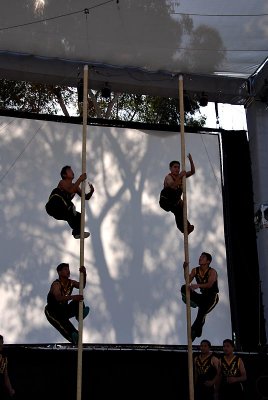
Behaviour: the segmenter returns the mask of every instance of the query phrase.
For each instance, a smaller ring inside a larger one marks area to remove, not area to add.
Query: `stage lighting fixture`
[[[206,107],[208,104],[208,97],[203,91],[202,94],[200,98],[199,103],[201,107]]]
[[[259,93],[259,97],[260,101],[266,104],[267,107],[268,105],[268,80],[266,79],[265,78],[263,86],[260,92]]]
[[[184,104],[184,111],[187,112],[191,112],[192,110],[192,102],[190,97],[187,92],[184,92],[183,100]]]
[[[268,203],[263,203],[265,204],[261,204],[259,208],[255,214],[255,225],[258,232],[261,228],[268,228]]]
[[[106,99],[109,99],[111,96],[111,89],[109,88],[107,82],[104,87],[101,90],[101,96]]]
[[[83,79],[80,79],[78,82],[77,86],[78,102],[78,103],[82,103],[83,101]]]

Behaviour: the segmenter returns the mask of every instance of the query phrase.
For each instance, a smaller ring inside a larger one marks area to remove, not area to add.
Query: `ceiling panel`
[[[247,81],[265,61],[268,54],[268,2],[261,0],[242,0],[234,2],[224,2],[217,0],[185,0],[179,1],[151,0],[63,0],[12,0],[1,4],[0,25],[0,74],[1,78],[30,80],[60,84],[76,85],[79,74],[81,75],[85,64],[89,65],[90,75],[89,85],[93,88],[97,88],[108,82],[113,90],[173,96],[177,96],[177,80],[179,74],[185,75],[185,89],[193,92],[207,91],[210,101],[228,102],[235,104],[244,104],[248,97]],[[258,75],[252,83],[253,87]]]

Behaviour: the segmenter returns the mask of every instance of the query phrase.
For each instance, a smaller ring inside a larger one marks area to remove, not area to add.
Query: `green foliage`
[[[151,124],[159,124],[176,125],[180,124],[179,105],[178,99],[132,94],[123,94],[111,93],[111,98],[103,98],[100,91],[91,91],[91,98],[89,95],[88,110],[88,116],[94,118],[116,119],[117,120],[139,122]],[[58,115],[63,113],[67,116],[81,113],[81,106],[79,110],[77,99],[77,88],[63,87],[49,85],[37,84],[21,81],[10,81],[3,79],[0,82],[0,109],[5,110],[11,110],[41,114],[47,114]],[[184,96],[185,118],[185,125],[190,126],[204,126],[205,122],[205,116],[198,116],[199,106],[198,102],[191,99],[186,95]],[[68,106],[71,112],[67,111]]]
[[[159,124],[176,125],[180,124],[179,103],[178,99],[161,97],[155,97],[146,95],[126,94],[121,94],[114,102],[109,118],[125,121],[131,121],[152,124]],[[206,119],[201,113],[199,117],[198,114],[200,107],[198,102],[189,98],[186,94],[184,97],[185,117],[185,125],[198,126],[204,126]],[[106,110],[110,102],[114,100],[111,93],[111,99],[103,99],[100,92],[96,92],[95,95],[98,103],[102,109]],[[94,117],[92,109],[90,114],[90,116]]]
[[[23,81],[14,81],[3,79],[0,82],[0,109],[9,110],[14,110],[24,112],[40,113],[57,114],[60,108],[59,100],[61,97],[65,105],[69,105],[73,100],[75,91],[71,88],[61,88],[56,86],[30,83]]]

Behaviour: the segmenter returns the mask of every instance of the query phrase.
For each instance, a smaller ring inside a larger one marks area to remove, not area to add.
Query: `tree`
[[[88,105],[88,116],[94,118],[113,119],[125,121],[132,121],[153,124],[160,124],[175,125],[179,124],[180,120],[178,109],[179,105],[178,99],[123,93],[109,93],[104,96],[102,91],[95,91],[89,88]],[[41,114],[57,114],[62,113],[66,116],[75,115],[82,115],[82,103],[77,88],[38,84],[22,81],[11,81],[3,79],[0,82],[0,110],[11,110]],[[199,103],[185,94],[184,99],[185,113],[185,125],[203,126],[205,122],[205,117],[196,115],[199,110]]]
[[[24,112],[56,114],[61,110],[65,116],[69,116],[67,106],[72,105],[76,97],[76,92],[74,88],[62,87],[50,85],[38,84],[22,81],[14,81],[3,79],[0,82],[0,110],[14,110]]]
[[[180,123],[179,108],[179,104],[178,99],[161,97],[157,96],[157,97],[146,95],[112,93],[112,92],[104,96],[102,91],[94,91],[90,89],[89,91],[88,106],[88,116],[108,119],[114,119],[124,121],[131,121],[153,124],[159,124],[176,125]],[[200,108],[200,106],[197,100],[191,98],[185,93],[184,97],[185,117],[186,125],[197,126],[204,126],[206,118],[200,114],[200,116],[196,115]],[[82,114],[82,101],[79,104],[79,110],[81,116]],[[83,99],[79,95],[78,98]]]
[[[127,94],[111,94],[111,98],[102,98],[101,93],[96,91],[95,95],[92,90],[90,93],[90,100],[94,99],[92,103],[98,105],[99,110],[98,117],[114,119],[125,121],[131,121],[155,124],[159,124],[176,125],[180,123],[179,106],[179,100],[174,98],[157,97],[145,95]],[[205,122],[205,117],[200,114],[200,117],[197,114],[200,108],[198,101],[190,98],[187,94],[184,94],[185,120],[186,125],[204,126]],[[94,110],[89,108],[89,116],[93,116]],[[100,113],[102,109],[104,113]]]

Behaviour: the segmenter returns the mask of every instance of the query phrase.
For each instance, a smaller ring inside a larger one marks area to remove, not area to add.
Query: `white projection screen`
[[[87,178],[94,184],[95,192],[85,209],[86,217],[85,224],[92,234],[85,242],[84,257],[88,274],[84,297],[91,310],[83,325],[83,343],[187,345],[186,307],[180,297],[180,288],[184,281],[183,269],[184,253],[183,234],[177,230],[173,214],[164,212],[157,203],[170,160],[181,158],[181,141],[179,132],[146,131],[134,129],[94,126],[87,126]],[[74,239],[66,222],[55,220],[46,214],[45,204],[51,191],[60,179],[60,170],[65,165],[71,165],[77,178],[80,174],[82,166],[82,125],[6,117],[0,117],[0,175],[1,189],[0,230],[1,234],[0,329],[6,343],[30,344],[55,343],[68,343],[48,322],[44,314],[47,293],[53,280],[57,278],[56,267],[61,262],[70,263],[71,278],[79,280],[80,241]],[[187,180],[187,203],[189,220],[196,226],[189,238],[190,267],[197,266],[200,253],[205,250],[213,255],[212,265],[219,273],[220,302],[207,317],[202,337],[210,340],[213,345],[221,345],[224,338],[231,337],[231,325],[222,206],[219,138],[217,134],[191,133],[185,132],[186,154],[191,153],[196,166],[196,174]],[[81,205],[79,196],[75,201],[78,211]],[[192,322],[196,314],[196,309],[191,309]],[[187,158],[186,169],[190,167]]]

